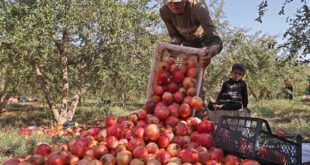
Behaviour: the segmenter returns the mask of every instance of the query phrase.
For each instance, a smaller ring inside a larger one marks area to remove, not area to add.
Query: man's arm
[[[167,28],[168,32],[169,35],[171,39],[171,43],[174,44],[180,45],[181,44],[183,40],[179,33],[175,27],[167,14],[165,10],[168,10],[164,7],[163,6],[160,10],[160,16],[164,22]]]
[[[217,45],[216,48],[211,48],[213,49],[217,49],[217,51],[212,51],[210,52],[218,53],[221,51],[222,47],[222,41],[218,34],[210,16],[210,14],[207,6],[203,1],[200,3],[196,4],[194,11],[195,9],[196,11],[196,17],[204,30],[205,36],[207,39],[207,41],[206,46],[210,47],[214,45]]]
[[[217,32],[216,33],[216,28],[213,23],[211,19],[209,11],[207,6],[204,2],[200,2],[202,3],[196,4],[195,8],[196,12],[196,16],[197,18],[204,30],[206,39],[206,47],[204,50],[204,54],[206,56],[202,58],[202,66],[206,66],[210,64],[211,58],[212,58],[219,53],[222,49],[222,41]]]

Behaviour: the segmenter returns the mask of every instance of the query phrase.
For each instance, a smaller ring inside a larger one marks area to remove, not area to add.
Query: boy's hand
[[[222,106],[220,105],[214,104],[216,105],[213,105],[214,110],[221,110]]]

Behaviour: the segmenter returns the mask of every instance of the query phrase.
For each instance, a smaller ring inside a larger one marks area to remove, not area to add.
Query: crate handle
[[[196,91],[196,96],[199,96],[202,84],[202,80],[204,76],[205,70],[205,68],[203,68],[199,67],[198,82],[197,88]],[[193,109],[192,116],[195,117],[196,111],[196,109]]]

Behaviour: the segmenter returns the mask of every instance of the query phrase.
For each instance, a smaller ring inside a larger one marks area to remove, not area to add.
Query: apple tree
[[[296,0],[295,1],[300,1],[299,4],[300,4],[294,16],[290,17],[287,18],[287,22],[288,22],[290,26],[289,27],[286,31],[283,36],[283,38],[287,39],[285,43],[280,45],[279,47],[288,50],[288,54],[285,55],[288,60],[293,59],[302,59],[303,62],[308,63],[310,62],[309,58],[305,58],[310,54],[310,25],[309,27],[310,21],[310,8],[308,3],[307,5],[307,0]],[[262,0],[260,4],[258,9],[259,15],[256,19],[256,21],[263,23],[263,16],[266,11],[267,8],[268,10],[268,0]],[[295,0],[284,0],[283,1],[282,6],[279,12],[279,15],[285,15],[285,7],[289,5]]]
[[[0,41],[2,45],[11,45],[17,53],[12,54],[12,58],[18,59],[24,62],[27,67],[31,68],[31,72],[47,102],[50,110],[54,119],[58,124],[62,124],[67,120],[72,120],[82,95],[90,89],[94,91],[102,89],[97,87],[103,86],[107,89],[106,93],[112,94],[118,92],[125,92],[115,88],[126,86],[122,84],[127,82],[134,74],[125,75],[130,72],[138,73],[146,69],[137,64],[142,64],[150,55],[147,51],[154,42],[156,37],[148,31],[156,24],[157,17],[147,8],[149,1],[128,1],[93,0],[85,1],[55,0],[40,2],[32,0],[26,1],[19,0],[15,1],[1,1],[1,22],[0,26],[1,30]],[[103,77],[110,81],[97,81]],[[127,91],[131,90],[127,84]],[[132,81],[138,81],[135,77]],[[139,84],[134,87],[140,88]]]

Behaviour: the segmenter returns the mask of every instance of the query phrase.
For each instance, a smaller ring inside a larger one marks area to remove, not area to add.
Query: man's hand
[[[208,48],[208,47],[203,48],[203,51],[200,63],[201,66],[205,68],[206,67],[210,64],[212,58],[217,54],[218,54],[219,50],[218,52],[219,48],[219,45],[215,44],[217,45],[213,45]]]
[[[211,60],[212,57],[209,55],[209,51],[207,47],[203,48],[203,50],[200,61],[200,66],[202,66],[204,68],[208,66],[210,64]]]

